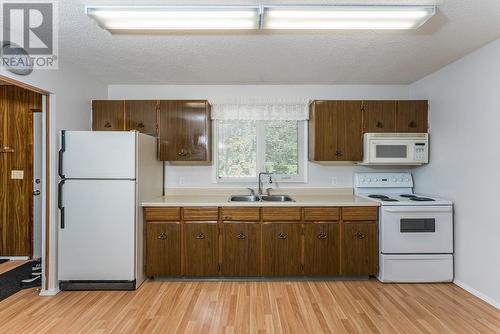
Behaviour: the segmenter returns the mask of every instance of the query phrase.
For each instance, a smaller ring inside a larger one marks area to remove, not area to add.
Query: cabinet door
[[[296,276],[302,274],[301,265],[301,251],[302,247],[301,236],[301,224],[298,222],[281,222],[271,223],[265,222],[262,226],[262,272],[263,276]]]
[[[221,270],[223,276],[258,276],[260,273],[260,224],[257,222],[235,222],[223,221],[223,231],[222,246],[223,248]]]
[[[377,274],[378,268],[377,229],[377,226],[375,222],[346,222],[343,226],[343,248],[342,275],[373,275]]]
[[[207,101],[160,101],[159,109],[160,119],[160,144],[159,159],[165,161],[197,161],[199,162],[211,160],[211,153],[210,142],[211,138],[210,129],[211,124],[210,115],[210,108]]]
[[[120,100],[93,100],[92,103],[92,129],[95,131],[122,131],[126,129],[125,124],[125,120],[124,101]]]
[[[198,221],[194,222],[185,221],[183,225],[184,253],[184,274],[187,276],[217,276],[219,271],[218,252],[218,242],[217,221],[205,222]]]
[[[180,222],[147,222],[146,227],[146,276],[181,276],[181,228]]]
[[[338,143],[337,141],[338,115],[343,105],[343,101],[315,101],[311,104],[309,124],[309,160],[314,161],[333,161],[337,159],[337,154]]]
[[[365,133],[396,132],[396,101],[363,101],[363,130]]]
[[[125,100],[126,121],[126,125],[127,130],[135,130],[147,134],[155,136],[157,135],[157,100]]]
[[[428,101],[424,100],[420,101],[398,101],[397,108],[397,119],[396,130],[397,132],[416,133],[424,133],[428,131]]]
[[[304,224],[304,238],[305,242],[304,249],[304,271],[306,276],[331,276],[340,274],[340,244],[339,223],[327,222],[312,222]]]
[[[335,151],[336,161],[360,161],[363,159],[362,154],[363,137],[362,124],[362,101],[344,101],[341,111],[338,114],[336,130],[338,136],[337,143],[337,150]]]

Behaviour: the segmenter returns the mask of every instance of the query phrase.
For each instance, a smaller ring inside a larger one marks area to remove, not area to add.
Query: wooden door
[[[338,222],[309,222],[304,224],[304,272],[306,276],[332,276],[340,274],[340,231]]]
[[[361,161],[363,158],[362,154],[363,148],[362,112],[362,101],[343,101],[342,105],[342,109],[338,112],[337,125],[335,129],[338,137],[337,142],[337,149],[335,153],[337,161]]]
[[[201,221],[185,221],[183,225],[184,273],[187,276],[217,276],[219,272],[218,251],[218,236],[217,221],[209,221],[205,222]]]
[[[301,261],[302,242],[301,239],[301,224],[298,222],[264,222],[262,226],[262,276],[297,276],[302,274]]]
[[[396,111],[397,101],[363,101],[363,131],[366,133],[383,133],[396,132]]]
[[[338,116],[343,107],[343,101],[315,101],[311,104],[309,124],[309,160],[314,161],[332,161],[337,160],[338,141],[337,141]]]
[[[121,100],[92,100],[92,129],[95,131],[122,131],[126,129],[125,118],[125,111],[124,106],[125,102]]]
[[[0,256],[32,256],[33,236],[33,189],[32,185],[33,163],[33,111],[41,111],[42,95],[11,85],[1,85],[0,90],[0,171]]]
[[[222,227],[222,253],[221,272],[223,276],[256,276],[260,275],[260,222],[248,222],[224,221]]]
[[[157,136],[157,107],[158,101],[154,100],[125,100],[126,124],[126,130],[135,130],[140,132],[146,134]]]
[[[211,138],[210,129],[211,125],[210,112],[210,108],[207,101],[198,100],[188,101],[168,101],[162,100],[159,105],[160,133],[160,142],[159,159],[165,161],[193,161],[202,162],[211,160],[211,148],[210,142]]]
[[[180,222],[146,222],[146,275],[150,277],[159,276],[181,276],[181,227]]]
[[[343,246],[342,250],[343,254],[342,269],[342,274],[347,276],[366,275],[376,275],[378,271],[377,229],[376,223],[371,221],[366,222],[346,222],[343,226]]]
[[[424,100],[418,101],[398,101],[397,106],[397,119],[396,130],[397,132],[412,133],[426,133],[428,130],[428,101]]]

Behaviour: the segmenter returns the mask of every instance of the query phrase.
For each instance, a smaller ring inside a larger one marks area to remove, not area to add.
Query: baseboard
[[[6,256],[0,256],[0,259],[7,259],[12,261],[16,261],[29,260],[29,257],[27,256],[10,256],[12,257]]]
[[[44,289],[39,292],[39,296],[54,296],[60,292],[61,290],[58,288],[53,288],[55,289],[50,289],[46,290]]]
[[[479,298],[487,303],[500,310],[500,302],[497,301],[493,299],[473,288],[465,283],[455,279],[453,283],[458,286],[475,296]]]

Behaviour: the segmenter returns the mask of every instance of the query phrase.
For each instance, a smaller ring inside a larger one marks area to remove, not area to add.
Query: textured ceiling
[[[181,33],[154,35],[113,35],[97,26],[84,12],[85,5],[138,4],[138,1],[101,1],[65,0],[59,2],[59,44],[61,61],[76,64],[105,83],[112,84],[327,84],[407,84],[415,81],[493,40],[500,38],[500,0],[385,1],[300,1],[148,1],[147,4],[281,4],[285,3],[318,4],[438,4],[438,13],[425,25],[417,31],[380,31],[260,32],[219,34],[213,33]]]

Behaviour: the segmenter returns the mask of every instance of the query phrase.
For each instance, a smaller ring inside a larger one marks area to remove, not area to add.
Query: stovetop
[[[445,200],[418,194],[408,193],[392,193],[380,193],[356,194],[359,196],[372,200],[377,201],[381,203],[381,205],[414,206],[434,206],[451,205],[450,201]]]

